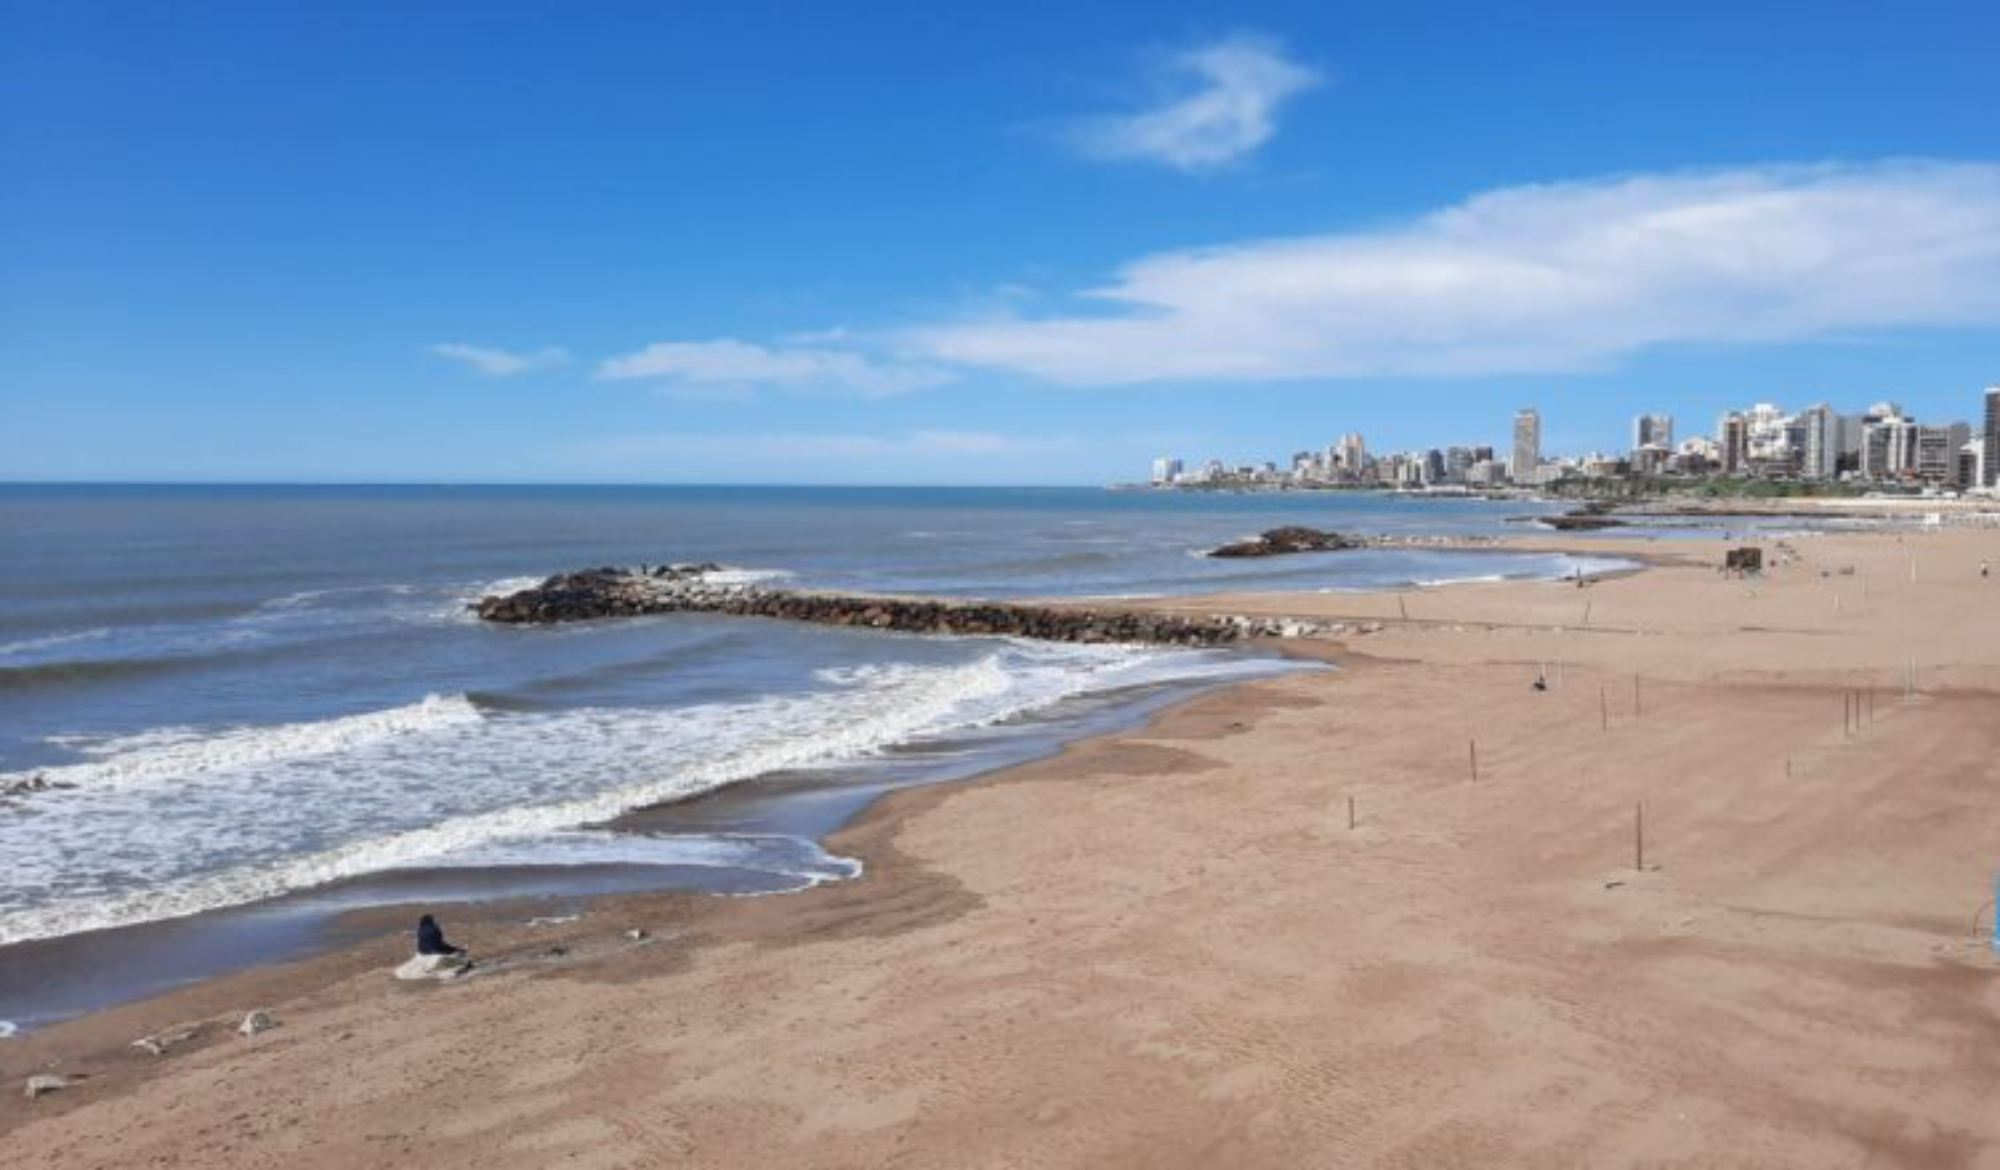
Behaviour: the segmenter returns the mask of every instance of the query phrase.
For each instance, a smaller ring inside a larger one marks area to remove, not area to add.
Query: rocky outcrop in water
[[[1286,526],[1267,531],[1257,537],[1225,545],[1211,551],[1206,555],[1216,558],[1255,558],[1311,552],[1336,551],[1365,547],[1367,542],[1362,539],[1302,526]]]
[[[1537,523],[1557,531],[1593,531],[1627,526],[1627,522],[1613,517],[1591,512],[1574,513],[1537,517]]]
[[[482,620],[506,624],[541,624],[670,613],[700,613],[759,617],[924,634],[1011,636],[1058,642],[1219,646],[1255,637],[1297,637],[1319,632],[1317,625],[1288,620],[1239,617],[1192,617],[990,601],[951,601],[914,597],[839,594],[782,589],[713,580],[714,565],[635,569],[599,568],[551,577],[535,588],[480,600],[472,607]]]

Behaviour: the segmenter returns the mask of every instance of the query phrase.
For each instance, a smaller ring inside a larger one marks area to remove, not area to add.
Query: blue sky
[[[0,479],[1078,483],[1139,476],[1152,454],[1277,459],[1358,428],[1375,448],[1503,441],[1515,406],[1539,405],[1549,446],[1616,448],[1637,410],[1670,410],[1684,433],[1749,400],[1858,406],[1889,396],[1924,419],[1971,417],[1981,387],[2000,381],[2000,126],[1990,89],[2000,5],[1959,4],[1325,5],[247,3],[0,3]]]

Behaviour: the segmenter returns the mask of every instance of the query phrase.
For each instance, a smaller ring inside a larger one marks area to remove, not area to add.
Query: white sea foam
[[[859,860],[832,855],[807,838],[785,835],[761,834],[688,834],[656,835],[579,829],[554,832],[535,839],[496,843],[442,854],[425,860],[424,865],[438,868],[616,865],[675,866],[709,869],[745,869],[794,878],[803,886],[856,877],[862,868]]]
[[[134,736],[68,742],[85,759],[41,772],[72,787],[50,789],[0,820],[0,855],[8,859],[8,882],[0,890],[0,944],[169,917],[258,900],[359,875],[456,858],[471,864],[509,856],[560,857],[552,835],[763,774],[857,760],[892,746],[1014,719],[1073,695],[1194,675],[1221,677],[1270,668],[1239,656],[994,641],[980,658],[949,666],[886,665],[822,674],[815,690],[673,709],[590,708],[550,712],[483,711],[461,694],[320,722],[213,730],[176,727]]]
[[[793,578],[795,574],[788,570],[774,569],[722,568],[703,574],[703,581],[721,585],[737,585],[756,584]]]

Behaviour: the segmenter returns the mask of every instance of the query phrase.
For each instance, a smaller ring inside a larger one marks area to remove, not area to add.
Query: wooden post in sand
[[[1788,779],[1792,777],[1792,762],[1791,757],[1785,757],[1785,775]]]
[[[1588,627],[1590,623],[1590,618],[1593,602],[1587,600],[1585,613],[1582,622],[1583,626]]]
[[[1641,872],[1645,870],[1644,853],[1644,807],[1643,801],[1635,803],[1635,870]]]
[[[1601,730],[1608,732],[1608,698],[1605,687],[1600,685],[1600,702]]]
[[[1852,697],[1851,692],[1843,692],[1843,737],[1852,735]]]
[[[1355,799],[1351,794],[1347,798],[1348,829],[1351,831],[1356,828],[1356,814]]]
[[[1404,596],[1399,594],[1397,598],[1399,611],[1399,615],[1402,620],[1407,621],[1407,614]]]
[[[1469,759],[1470,777],[1473,782],[1478,781],[1478,775],[1476,745],[1476,739],[1468,741]]]

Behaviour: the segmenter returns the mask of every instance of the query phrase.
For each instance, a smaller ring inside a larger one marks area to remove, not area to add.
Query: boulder
[[[31,1100],[50,1093],[62,1090],[68,1087],[68,1081],[63,1077],[46,1074],[39,1074],[27,1077],[24,1095]]]

